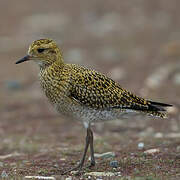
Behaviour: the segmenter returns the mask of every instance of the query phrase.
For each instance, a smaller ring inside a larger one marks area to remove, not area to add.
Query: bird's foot
[[[67,174],[67,173],[75,171],[74,174],[77,175],[81,174],[82,172],[82,165],[80,162],[78,165],[61,173],[63,175]],[[95,166],[95,162],[92,162],[87,166],[84,168],[90,168]]]
[[[93,161],[88,165],[87,164],[86,168],[91,168],[95,166],[95,162]]]
[[[64,175],[68,173],[74,171],[78,171],[74,173],[77,175],[80,174],[82,169],[82,165],[80,164],[78,164],[78,165],[61,173],[63,175]]]

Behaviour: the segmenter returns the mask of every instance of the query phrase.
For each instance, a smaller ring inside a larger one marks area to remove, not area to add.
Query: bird
[[[63,172],[62,174],[65,174],[75,170],[79,172],[82,171],[88,149],[90,145],[90,152],[91,160],[88,168],[95,166],[95,162],[93,140],[93,132],[91,128],[92,124],[116,119],[124,119],[139,114],[163,118],[167,118],[166,108],[172,106],[171,104],[157,102],[140,97],[123,88],[121,85],[105,75],[92,69],[87,68],[76,64],[71,64],[65,63],[62,53],[62,51],[54,40],[46,38],[47,39],[42,39],[36,40],[30,45],[26,56],[16,62],[16,65],[26,61],[34,61],[39,67],[39,76],[40,84],[49,101],[60,114],[82,122],[87,132],[85,140],[85,145],[82,157],[79,163],[74,167]]]

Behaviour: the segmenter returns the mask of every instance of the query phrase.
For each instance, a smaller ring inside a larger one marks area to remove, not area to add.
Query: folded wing
[[[128,109],[150,113],[150,114],[155,115],[155,112],[164,111],[165,111],[165,107],[171,106],[172,105],[156,102],[150,101],[143,98],[139,97],[124,89],[117,83],[111,79],[102,74],[95,71],[80,67],[78,69],[76,65],[75,72],[76,70],[76,77],[72,77],[72,81],[73,81],[72,85],[71,96],[77,101],[85,106],[97,109],[111,109],[113,108]],[[157,115],[158,117],[158,112]]]

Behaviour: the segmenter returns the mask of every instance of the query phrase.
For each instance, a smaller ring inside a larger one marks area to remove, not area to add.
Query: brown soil
[[[14,1],[7,0],[0,2],[1,27],[0,32],[0,56],[1,60],[0,73],[0,112],[1,116],[0,121],[0,175],[7,174],[7,179],[21,179],[25,176],[33,175],[52,176],[62,180],[71,175],[73,179],[89,179],[84,173],[101,171],[110,172],[120,172],[121,176],[105,177],[101,179],[134,179],[138,180],[165,179],[180,179],[180,137],[179,133],[180,127],[180,67],[179,62],[180,36],[179,32],[180,24],[179,18],[180,14],[179,8],[180,2],[176,0],[168,1],[159,1],[155,0],[147,1],[107,1],[97,0],[89,1],[77,0],[76,3],[72,0],[38,1]],[[97,158],[97,165],[91,169],[85,168],[81,175],[75,175],[70,174],[61,176],[62,171],[75,165],[81,156],[85,139],[85,130],[81,124],[72,120],[64,119],[53,110],[42,93],[37,80],[38,68],[32,63],[26,63],[17,66],[13,63],[26,54],[29,43],[43,37],[49,37],[54,39],[62,46],[65,58],[69,62],[82,64],[107,74],[121,83],[126,88],[139,95],[159,101],[173,104],[174,108],[170,112],[167,120],[140,117],[123,121],[119,120],[100,124],[95,124],[93,128],[95,137],[95,153],[102,153],[110,151],[115,153],[115,157],[108,159]],[[144,151],[155,148],[160,150],[156,154],[145,155]],[[113,168],[108,164],[113,160],[118,160],[119,168]],[[139,151],[138,146],[140,142],[144,142],[144,148]]]

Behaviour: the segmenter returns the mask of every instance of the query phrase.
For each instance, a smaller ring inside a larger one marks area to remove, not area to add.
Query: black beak
[[[30,56],[28,55],[26,55],[26,56],[16,62],[15,64],[17,64],[30,60]]]

